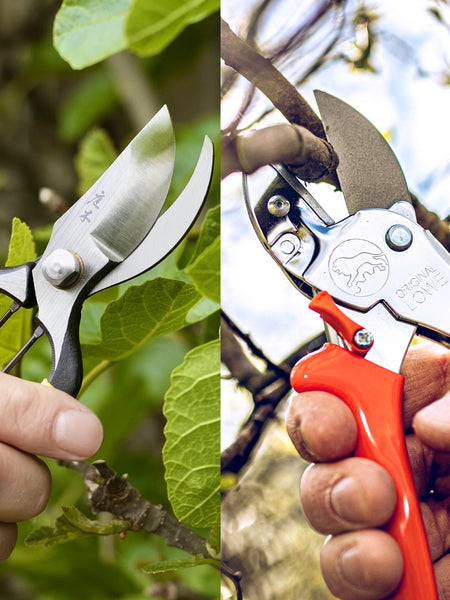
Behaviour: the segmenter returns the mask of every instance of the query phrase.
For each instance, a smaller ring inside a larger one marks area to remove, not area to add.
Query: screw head
[[[356,346],[362,350],[366,350],[370,348],[373,344],[374,340],[374,336],[369,330],[365,329],[361,329],[355,332],[353,340]]]
[[[278,195],[274,195],[268,200],[267,204],[267,208],[270,214],[277,217],[282,217],[288,214],[290,207],[290,203],[284,196]]]
[[[55,287],[63,289],[67,289],[72,287],[78,282],[82,275],[83,271],[83,263],[81,257],[72,251],[63,249],[57,249],[50,254],[44,261],[42,265],[43,274],[47,280]]]
[[[409,248],[411,245],[413,238],[412,234],[408,227],[400,224],[397,224],[390,227],[386,234],[386,241],[389,247],[394,250],[399,251],[403,251]]]

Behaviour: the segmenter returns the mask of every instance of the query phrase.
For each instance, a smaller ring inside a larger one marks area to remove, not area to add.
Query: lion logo
[[[342,290],[354,296],[367,296],[374,293],[384,286],[389,274],[389,264],[386,256],[379,247],[371,242],[356,239],[346,241],[337,246],[330,256],[329,265],[329,272],[335,284]]]

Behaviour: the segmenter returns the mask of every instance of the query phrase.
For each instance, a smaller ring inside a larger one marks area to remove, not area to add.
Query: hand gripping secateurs
[[[213,147],[210,139],[205,137],[196,167],[188,183],[177,199],[163,214],[159,216],[169,190],[174,167],[175,145],[173,129],[168,109],[164,106],[131,142],[97,181],[54,225],[51,237],[43,255],[34,262],[15,267],[0,269],[0,291],[11,297],[14,302],[9,310],[0,320],[0,327],[20,307],[30,308],[37,307],[37,327],[31,339],[3,370],[8,372],[39,337],[45,333],[51,342],[53,357],[48,383],[75,396],[79,390],[82,379],[82,366],[79,332],[82,305],[85,299],[99,291],[130,279],[152,268],[177,246],[191,227],[199,213],[208,192],[213,166]]]
[[[244,188],[247,206],[254,229],[266,249],[297,289],[313,300],[310,305],[338,335],[335,343],[326,344],[322,349],[299,362],[292,371],[291,382],[295,391],[324,390],[339,396],[351,409],[358,425],[358,440],[355,455],[375,460],[390,473],[397,490],[397,508],[386,529],[398,542],[404,558],[404,575],[400,585],[392,597],[398,600],[438,600],[433,568],[405,446],[402,418],[403,377],[399,372],[409,345],[415,333],[450,346],[450,256],[431,234],[417,224],[406,182],[397,160],[386,141],[371,123],[349,105],[324,92],[315,92],[327,137],[339,156],[338,176],[350,216],[338,222],[332,219],[286,166],[274,166],[278,176],[260,197],[250,200],[248,179],[244,177]]]

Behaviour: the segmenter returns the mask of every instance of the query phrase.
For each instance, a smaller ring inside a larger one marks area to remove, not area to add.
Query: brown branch
[[[227,177],[231,172],[240,171],[250,174],[262,166],[273,163],[283,163],[289,165],[302,180],[310,182],[323,181],[335,171],[337,164],[337,157],[328,141],[319,138],[303,127],[290,124],[280,124],[257,130],[252,130],[247,134],[233,137],[226,146],[221,163],[222,177]]]
[[[246,357],[237,341],[236,337],[242,340],[254,356],[265,362],[266,366],[277,373],[282,377],[290,374],[290,367],[284,364],[278,365],[272,362],[266,355],[253,341],[250,336],[242,331],[230,318],[223,310],[221,316],[221,330],[223,329],[226,338],[225,343],[233,343],[238,345],[229,349],[226,354],[228,361],[227,365],[231,373],[239,382],[250,390],[254,392],[258,389],[252,386],[238,374],[238,370],[233,368],[233,363],[237,365],[237,360],[241,361],[239,367],[241,372],[256,372],[260,377],[260,373]]]
[[[288,122],[297,124],[306,128],[319,138],[325,138],[325,133],[321,121],[308,104],[289,81],[274,67],[271,61],[263,56],[232,32],[228,24],[222,18],[221,23],[221,55],[225,63],[232,67],[262,91],[279,111],[284,115]]]
[[[77,471],[82,475],[88,490],[89,501],[93,512],[97,513],[105,511],[112,513],[116,518],[128,521],[131,531],[143,530],[161,536],[168,545],[181,549],[192,555],[201,555],[207,558],[212,558],[206,547],[206,539],[202,537],[180,522],[160,505],[155,505],[146,500],[136,488],[132,487],[126,477],[121,477],[103,461],[96,461],[91,465],[83,461],[60,461],[60,464]]]
[[[441,220],[437,214],[429,210],[422,204],[420,202],[415,195],[411,193],[412,203],[415,210],[418,222],[423,228],[429,230],[440,243],[450,252],[450,224],[447,219]]]
[[[318,138],[325,138],[322,122],[297,90],[278,70],[269,59],[263,56],[232,32],[227,23],[222,20],[221,31],[221,54],[226,64],[232,67],[262,91],[289,122],[306,128]],[[245,137],[229,135],[224,141],[222,159],[224,176],[237,169],[251,172],[264,164],[294,160],[305,160],[303,164],[294,166],[294,170],[299,177],[306,181],[325,181],[340,189],[337,176],[333,169],[333,161],[337,161],[327,148],[316,142],[308,149],[312,136],[305,145],[304,140],[297,140],[296,150],[283,147],[281,142],[273,149],[266,143],[257,143],[265,136],[275,137],[276,131],[263,130],[252,132]],[[438,216],[427,209],[415,196],[411,194],[418,221],[421,226],[429,230],[443,245],[446,249],[450,251],[450,230],[447,222],[440,220]],[[321,168],[325,175],[320,177]],[[290,135],[286,131],[282,137]]]
[[[258,370],[247,357],[242,347],[233,335],[232,330],[239,331],[235,325],[228,326],[226,321],[222,327],[222,360],[241,387],[245,388],[253,395],[254,407],[250,416],[234,442],[221,453],[221,467],[223,472],[239,473],[248,462],[253,451],[257,445],[267,425],[275,415],[277,407],[291,389],[289,378],[290,370],[298,360],[310,352],[320,347],[325,341],[324,333],[303,345],[274,369],[270,368],[263,373]],[[244,335],[245,340],[253,344],[249,336]],[[266,364],[271,364],[270,360],[263,356]]]

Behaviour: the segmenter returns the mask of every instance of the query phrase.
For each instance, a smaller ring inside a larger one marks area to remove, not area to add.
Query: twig
[[[127,52],[120,52],[108,58],[106,62],[114,78],[117,89],[125,106],[132,123],[137,130],[140,130],[157,111],[160,107],[160,102],[148,79],[143,71],[137,58],[133,55]]]
[[[69,208],[69,203],[53,189],[46,187],[42,187],[39,191],[39,199],[40,203],[47,207],[50,211],[58,215],[64,214]]]
[[[437,214],[429,210],[422,204],[420,202],[415,195],[411,193],[411,197],[418,221],[424,229],[428,229],[445,248],[450,251],[450,225],[448,219],[441,220]]]
[[[239,473],[247,463],[254,449],[258,443],[267,424],[275,415],[277,407],[291,389],[289,378],[290,370],[297,361],[307,354],[319,348],[325,341],[325,335],[321,334],[304,344],[274,369],[270,369],[261,374],[247,358],[242,348],[237,342],[233,343],[231,331],[233,326],[239,333],[239,328],[230,321],[226,328],[222,327],[222,360],[241,386],[250,391],[253,395],[254,407],[251,414],[234,442],[221,453],[221,467],[223,472]],[[240,339],[247,340],[253,345],[249,336],[241,332]],[[264,354],[261,358],[268,364],[273,364]]]
[[[325,138],[325,133],[321,121],[308,104],[289,81],[274,67],[271,61],[263,56],[232,32],[228,24],[222,18],[221,23],[221,54],[225,63],[232,67],[262,91],[280,111],[290,123],[298,124],[306,128],[319,138]]]
[[[277,365],[254,343],[250,336],[242,331],[230,318],[223,310],[221,314],[223,322],[221,326],[225,325],[246,344],[251,353],[256,357],[264,361],[269,368],[275,371],[278,375],[283,377],[290,374],[290,368],[283,364]]]
[[[275,107],[279,109],[289,122],[306,128],[318,138],[324,138],[325,135],[321,121],[297,90],[277,69],[268,58],[263,57],[254,49],[232,32],[227,23],[222,20],[221,33],[221,54],[226,64],[232,67],[266,95]],[[442,222],[439,217],[427,209],[412,193],[411,195],[419,224],[429,231],[450,251],[450,230],[446,221]],[[236,160],[239,160],[236,137],[231,134],[225,139],[223,147],[223,168],[230,171],[236,168]],[[326,171],[321,180],[330,183],[339,189],[339,182],[331,164],[328,164],[330,172]],[[264,158],[259,152],[254,161],[256,168],[264,163]],[[311,181],[315,179],[307,179],[308,175],[300,169],[296,171],[300,178]],[[318,175],[314,163],[309,167],[310,156],[306,161],[306,168],[311,168],[314,175]],[[244,150],[245,162],[249,162],[250,149]],[[269,162],[281,162],[283,155],[277,159]],[[325,166],[322,157],[322,167]],[[246,165],[242,165],[244,171]],[[320,160],[318,164],[320,170]]]
[[[90,505],[93,512],[97,513],[105,511],[113,514],[116,518],[128,521],[132,531],[144,530],[158,535],[163,538],[168,545],[181,549],[192,555],[201,555],[207,558],[212,558],[206,546],[207,540],[193,531],[170,514],[160,505],[153,505],[143,497],[137,489],[131,486],[126,477],[120,476],[103,461],[96,461],[92,465],[82,461],[59,461],[62,465],[77,471],[83,478],[87,487]]]

